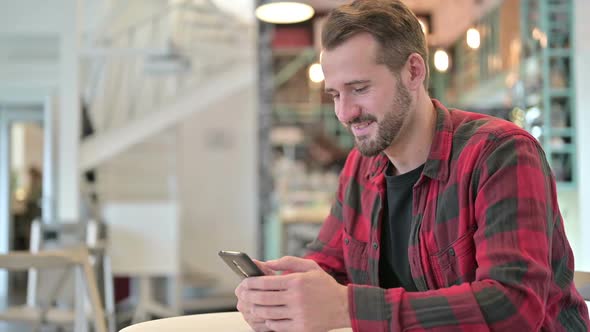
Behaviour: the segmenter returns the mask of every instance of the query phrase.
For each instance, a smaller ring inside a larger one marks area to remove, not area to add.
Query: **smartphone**
[[[246,253],[234,251],[219,251],[219,255],[223,260],[239,277],[244,278],[256,276],[263,276],[264,274],[260,269],[251,259]]]

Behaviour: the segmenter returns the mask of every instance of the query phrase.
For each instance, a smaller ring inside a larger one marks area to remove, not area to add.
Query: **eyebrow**
[[[352,81],[347,82],[343,85],[348,86],[360,84],[365,84],[370,82],[370,80],[354,80]],[[326,93],[329,93],[336,92],[336,90],[332,88],[327,88],[323,91]]]

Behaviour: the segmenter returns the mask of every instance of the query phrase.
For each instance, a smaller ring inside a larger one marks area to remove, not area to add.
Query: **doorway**
[[[49,130],[46,125],[49,109],[46,103],[20,104],[6,104],[0,103],[0,252],[5,253],[11,250],[27,250],[29,245],[30,224],[36,217],[45,219],[52,214],[53,205],[51,201],[52,176],[50,134]],[[0,269],[0,296],[2,304],[7,304],[11,295],[11,290],[23,289],[26,282],[22,274],[9,273]]]

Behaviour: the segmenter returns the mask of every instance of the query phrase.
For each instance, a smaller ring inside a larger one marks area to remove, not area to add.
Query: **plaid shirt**
[[[408,254],[412,276],[419,292],[407,292],[401,288],[383,289],[379,287],[380,234],[384,207],[387,203],[384,172],[389,161],[384,154],[370,158],[361,156],[356,149],[351,152],[341,173],[336,200],[316,240],[309,247],[312,251],[306,255],[348,288],[351,323],[354,331],[537,331],[587,331],[590,325],[587,306],[573,284],[574,261],[558,206],[555,181],[539,143],[525,131],[506,121],[479,114],[447,109],[437,101],[433,100],[437,114],[436,131],[430,153],[422,174],[413,189],[412,224]]]

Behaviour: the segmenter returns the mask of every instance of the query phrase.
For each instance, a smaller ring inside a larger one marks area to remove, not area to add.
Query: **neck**
[[[384,152],[392,163],[394,167],[394,174],[397,175],[406,173],[416,168],[425,163],[428,158],[434,134],[436,121],[436,114],[431,100],[426,93],[419,95],[414,109],[411,113],[394,142]]]

